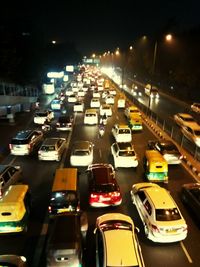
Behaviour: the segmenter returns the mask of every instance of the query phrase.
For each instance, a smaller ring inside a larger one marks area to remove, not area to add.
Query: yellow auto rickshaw
[[[145,175],[149,181],[154,182],[168,182],[168,164],[166,160],[164,158],[158,151],[154,150],[146,150],[144,159],[144,163]]]

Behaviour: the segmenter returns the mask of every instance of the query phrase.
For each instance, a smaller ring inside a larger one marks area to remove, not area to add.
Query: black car
[[[72,116],[60,116],[58,119],[57,123],[56,124],[56,130],[61,131],[70,131],[72,130],[73,120]]]
[[[159,151],[163,156],[168,163],[169,164],[180,164],[183,157],[183,156],[180,152],[177,147],[172,141],[168,140],[160,140],[162,141],[156,140],[150,140],[152,141],[148,141],[148,149],[151,149]]]
[[[4,165],[0,165],[0,189],[3,193],[8,189],[10,185],[17,184],[15,183],[21,182],[22,176],[22,171],[20,166]]]
[[[48,237],[46,250],[47,262],[47,266],[51,267],[62,266],[83,266],[83,251],[85,239],[88,227],[87,217],[86,213],[82,213],[77,215],[58,216],[54,218],[48,230]]]
[[[187,183],[189,184],[184,184],[182,185],[181,198],[182,200],[186,205],[193,213],[197,218],[200,223],[200,183]]]

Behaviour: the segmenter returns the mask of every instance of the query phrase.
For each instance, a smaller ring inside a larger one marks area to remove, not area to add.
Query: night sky
[[[182,30],[191,28],[191,27],[200,25],[200,4],[198,0],[194,0],[142,1],[127,0],[119,1],[110,0],[94,1],[85,0],[80,1],[58,0],[52,1],[38,0],[29,0],[25,1],[7,1],[1,9],[1,20],[17,21],[28,21],[43,33],[45,40],[49,41],[54,40],[58,42],[73,42],[81,53],[88,55],[94,52],[102,52],[114,49],[114,48],[133,44],[136,39],[144,35],[151,36],[162,30],[170,22],[174,29]]]

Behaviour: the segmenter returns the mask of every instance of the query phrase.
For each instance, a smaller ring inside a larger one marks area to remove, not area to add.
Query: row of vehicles
[[[118,206],[122,204],[122,195],[117,180],[115,169],[111,164],[105,163],[93,163],[94,146],[92,142],[80,140],[73,143],[70,158],[70,165],[74,168],[62,168],[56,169],[50,199],[48,210],[51,221],[49,227],[47,244],[46,248],[47,262],[47,266],[80,266],[83,264],[82,259],[83,241],[87,231],[87,218],[80,209],[80,203],[78,183],[78,169],[73,167],[85,166],[88,180],[89,189],[88,202],[91,208],[96,208]],[[184,240],[187,235],[187,226],[183,217],[179,209],[168,191],[154,183],[135,183],[132,187],[130,194],[133,203],[136,207],[139,215],[143,223],[146,237],[155,242],[173,242]],[[143,258],[139,242],[137,236],[138,230],[134,225],[133,219],[125,214],[113,212],[102,215],[97,218],[94,231],[96,243],[96,266],[144,266]],[[115,124],[112,130],[112,134],[115,141],[111,146],[111,152],[113,156],[115,168],[124,167],[136,167],[138,163],[138,159],[133,147],[131,135],[131,129],[126,125]],[[157,149],[160,155],[167,157],[164,151],[167,150],[160,148],[160,143],[151,141],[148,149],[152,152]],[[146,164],[150,166],[155,167],[154,172],[163,168],[155,166],[154,160],[150,161],[151,156]],[[129,129],[128,141],[123,139],[118,140],[118,135],[126,136]],[[135,165],[127,165],[129,156]],[[45,147],[44,151],[50,155],[52,148],[48,151]],[[127,121],[129,120],[131,116],[127,116]],[[71,232],[66,230],[71,228]],[[48,160],[52,160],[49,156]]]

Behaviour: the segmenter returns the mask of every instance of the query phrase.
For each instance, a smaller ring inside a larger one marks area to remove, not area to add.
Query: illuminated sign
[[[69,72],[74,72],[74,66],[70,65],[69,65],[67,66],[66,67],[66,71]]]
[[[47,75],[48,78],[63,78],[64,74],[64,71],[60,71],[62,72],[48,72]]]

